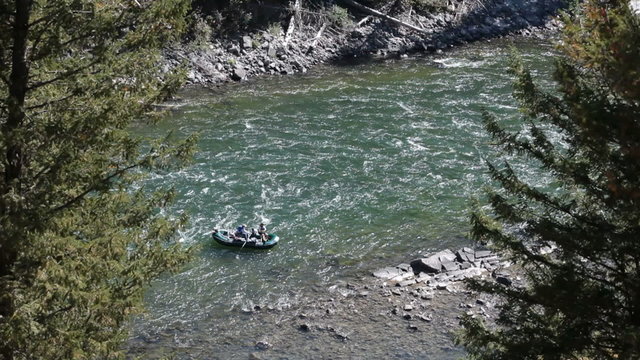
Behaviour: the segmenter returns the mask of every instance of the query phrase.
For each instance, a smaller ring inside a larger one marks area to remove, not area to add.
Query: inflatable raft
[[[218,243],[222,245],[244,248],[267,249],[274,247],[279,241],[279,237],[275,234],[267,234],[268,239],[264,242],[257,238],[250,238],[247,242],[243,239],[235,239],[230,237],[229,231],[225,230],[219,230],[212,234],[214,240]]]

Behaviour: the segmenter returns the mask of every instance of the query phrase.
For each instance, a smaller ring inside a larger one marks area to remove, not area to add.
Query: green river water
[[[304,295],[306,288],[329,286],[333,281],[367,273],[376,268],[408,261],[419,252],[470,244],[467,239],[469,199],[489,183],[483,159],[495,157],[481,123],[479,111],[484,107],[513,124],[519,116],[511,94],[511,76],[507,74],[509,47],[515,44],[534,73],[548,78],[554,53],[549,45],[501,40],[461,48],[438,55],[402,60],[319,67],[304,75],[268,78],[224,86],[223,90],[185,89],[171,114],[158,127],[137,129],[146,135],[160,135],[171,129],[179,136],[200,132],[199,151],[193,164],[180,172],[153,175],[145,186],[174,186],[179,193],[177,203],[167,211],[174,213],[187,212],[192,221],[181,237],[186,244],[202,246],[193,262],[183,272],[157,280],[145,299],[150,312],[134,321],[130,348],[150,354],[159,349],[182,349],[188,354],[190,336],[200,338],[198,346],[211,348],[211,358],[247,358],[247,353],[226,352],[217,335],[207,333],[210,324],[220,323],[242,332],[243,323],[235,311],[258,304],[284,308]],[[268,251],[252,251],[224,248],[212,243],[210,233],[214,227],[231,228],[243,222],[254,228],[260,221],[282,238],[278,246]],[[515,167],[527,174],[530,164],[517,163]],[[543,182],[530,174],[532,183]],[[177,358],[200,358],[185,354]],[[179,335],[188,328],[189,336]]]

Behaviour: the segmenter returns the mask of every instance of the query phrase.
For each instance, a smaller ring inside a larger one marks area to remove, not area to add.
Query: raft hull
[[[275,246],[279,241],[279,237],[275,234],[268,234],[268,240],[265,242],[260,241],[257,239],[251,239],[246,242],[243,240],[235,240],[230,238],[227,230],[221,230],[212,234],[213,239],[218,243],[222,245],[242,248],[263,249],[269,249]]]

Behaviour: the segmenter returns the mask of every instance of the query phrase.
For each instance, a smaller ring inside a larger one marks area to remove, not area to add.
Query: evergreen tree
[[[135,189],[131,186],[147,171],[179,165],[192,155],[194,139],[145,141],[132,135],[128,128],[132,121],[151,121],[155,118],[150,105],[165,98],[179,84],[177,76],[162,73],[159,63],[159,48],[182,31],[188,2],[183,0],[90,1],[86,0],[0,0],[0,359],[29,359],[114,358],[119,356],[119,343],[125,335],[122,325],[132,313],[140,310],[144,285],[164,271],[177,269],[189,255],[175,243],[176,232],[186,219],[165,217],[158,209],[171,201],[172,191],[157,189]]]
[[[477,206],[472,215],[472,235],[476,241],[488,242],[511,258],[524,275],[525,286],[511,287],[477,279],[469,284],[473,289],[497,296],[500,306],[496,323],[488,326],[475,318],[465,316],[460,340],[474,359],[640,359],[640,22],[625,0],[586,0],[575,17],[566,17],[560,49],[563,54],[556,62],[554,77],[558,92],[548,93],[540,90],[517,59],[512,68],[517,78],[514,94],[523,109],[527,131],[519,134],[508,132],[489,114],[484,115],[486,128],[500,148],[508,153],[523,156],[540,165],[540,172],[555,179],[553,190],[539,189],[523,181],[522,176],[507,164],[500,166],[489,164],[490,175],[501,186],[487,193],[491,211],[485,213]],[[549,245],[557,246],[556,252],[544,255],[535,249]]]

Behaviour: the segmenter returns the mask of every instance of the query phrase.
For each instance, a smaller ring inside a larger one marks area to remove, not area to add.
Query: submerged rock
[[[266,350],[271,348],[273,346],[268,341],[264,340],[259,340],[261,341],[256,342],[255,347],[260,350]]]

